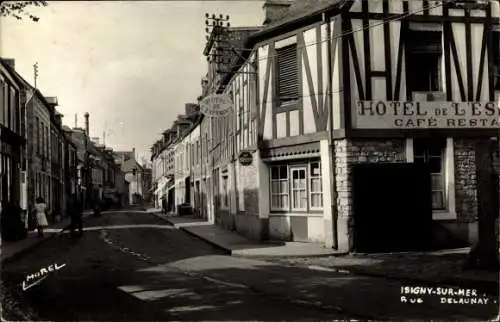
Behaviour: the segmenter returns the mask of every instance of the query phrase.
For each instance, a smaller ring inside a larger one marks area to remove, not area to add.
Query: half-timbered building
[[[370,243],[380,248],[464,245],[472,243],[477,237],[477,217],[482,191],[479,187],[485,145],[499,134],[499,87],[498,82],[500,1],[439,1],[325,0],[320,1],[266,1],[266,23],[262,29],[252,34],[246,43],[250,49],[242,66],[224,87],[224,92],[233,98],[234,110],[231,117],[212,120],[213,156],[219,175],[214,172],[216,200],[221,207],[215,213],[223,225],[251,238],[318,242],[343,250],[370,250]],[[251,153],[251,161],[239,162],[226,170],[227,160],[234,160],[243,152]]]

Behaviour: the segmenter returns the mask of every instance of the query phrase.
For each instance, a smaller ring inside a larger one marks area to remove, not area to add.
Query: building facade
[[[430,3],[422,1],[296,1],[277,8],[269,0],[266,4],[268,22],[262,29],[251,34],[247,43],[251,50],[237,72],[212,86],[210,91],[228,94],[234,103],[232,115],[225,118],[204,118],[201,124],[210,123],[209,157],[212,161],[212,191],[215,222],[256,240],[272,239],[317,242],[343,250],[359,250],[383,235],[393,245],[403,241],[411,223],[422,228],[417,232],[433,245],[471,245],[477,238],[477,220],[479,203],[485,193],[478,184],[484,146],[498,136],[499,97],[498,84],[498,27],[500,15],[499,1],[492,1],[485,5],[464,6],[459,3]],[[244,155],[246,162],[237,160]]]
[[[115,151],[114,153],[115,161],[119,164],[124,175],[126,181],[129,183],[128,188],[128,198],[127,203],[131,205],[134,204],[141,204],[144,199],[144,192],[145,190],[143,176],[143,168],[137,161],[135,155],[135,148],[133,148],[132,151]]]
[[[1,201],[5,203],[9,202],[22,208],[24,195],[22,193],[22,171],[25,171],[25,142],[26,138],[25,131],[25,107],[21,100],[23,93],[23,87],[15,75],[15,66],[13,60],[6,60],[0,59],[0,155],[0,195]]]
[[[364,225],[383,222],[382,218],[363,221],[360,214],[363,192],[355,193],[358,183],[354,178],[356,164],[407,163],[425,163],[430,165],[432,222],[433,228],[429,231],[439,243],[440,235],[448,234],[458,244],[470,244],[477,238],[478,188],[476,173],[477,143],[498,136],[498,97],[495,93],[494,73],[488,67],[496,64],[494,40],[499,38],[492,28],[499,21],[499,5],[496,0],[484,7],[466,9],[449,4],[425,5],[423,1],[392,1],[388,2],[352,1],[333,1],[320,9],[323,14],[294,16],[304,4],[297,2],[290,6],[288,18],[272,23],[254,35],[257,64],[252,64],[252,54],[242,69],[257,67],[257,80],[246,72],[234,77],[233,83],[226,87],[226,92],[233,97],[236,115],[244,115],[236,123],[236,154],[244,147],[253,154],[253,165],[245,167],[252,177],[259,177],[257,198],[251,198],[252,193],[245,192],[258,206],[250,215],[246,208],[244,218],[236,210],[233,219],[222,220],[248,236],[276,239],[320,242],[346,250],[352,250],[359,235],[374,239],[376,234],[362,231]],[[386,197],[385,205],[396,202],[390,197],[395,184],[378,198]],[[294,18],[307,17],[301,28],[289,27]],[[382,24],[383,19],[396,16],[411,12],[407,17]],[[245,140],[245,118],[249,121],[248,144]],[[383,185],[371,182],[373,193]],[[241,189],[252,191],[250,183],[243,183]],[[257,131],[251,134],[253,119],[258,124]],[[246,181],[246,174],[240,173],[235,177]],[[257,144],[255,153],[252,145],[252,135]],[[394,212],[388,207],[377,211]],[[390,116],[387,111],[388,105],[393,109]],[[399,183],[398,187],[413,190]],[[374,25],[363,29],[368,23]]]
[[[491,161],[498,152],[500,97],[500,1],[462,1],[444,2],[414,1],[346,1],[331,0],[327,1],[265,1],[266,21],[261,28],[226,28],[221,34],[209,36],[204,55],[211,57],[225,56],[228,65],[209,59],[207,76],[202,82],[202,99],[210,94],[226,94],[233,101],[232,112],[224,117],[202,117],[185,131],[180,131],[175,148],[175,204],[190,203],[198,214],[217,224],[255,240],[278,240],[322,243],[326,246],[348,251],[402,250],[423,247],[461,247],[473,244],[478,238],[478,217],[482,209],[494,206],[486,203],[487,195],[499,187],[484,186],[490,175],[498,176],[498,157],[493,163],[497,165],[496,174]],[[222,36],[236,49],[247,48],[236,55],[222,52],[216,40]],[[161,156],[161,148],[157,148],[152,158]]]

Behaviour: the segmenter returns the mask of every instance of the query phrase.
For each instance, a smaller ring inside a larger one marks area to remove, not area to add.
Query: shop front
[[[283,240],[307,242],[327,243],[327,231],[324,229],[332,223],[327,220],[330,210],[330,186],[329,170],[325,168],[331,161],[328,154],[322,153],[322,147],[327,153],[328,145],[322,145],[320,141],[288,146],[277,147],[262,152],[262,157],[268,177],[269,187],[269,239],[274,240]]]
[[[491,159],[498,150],[499,106],[493,102],[483,102],[419,101],[415,102],[395,101],[358,101],[353,118],[353,129],[347,138],[336,140],[335,145],[338,203],[338,235],[340,248],[364,252],[414,250],[420,248],[467,247],[477,240],[477,221],[481,200],[488,191],[480,187],[481,180],[489,180],[487,176],[493,173]]]

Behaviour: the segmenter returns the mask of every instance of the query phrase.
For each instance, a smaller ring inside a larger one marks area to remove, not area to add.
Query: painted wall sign
[[[241,165],[246,166],[250,165],[252,163],[253,159],[252,153],[251,153],[247,151],[241,151],[238,158]]]
[[[211,117],[223,117],[228,115],[232,110],[232,102],[231,98],[227,95],[223,94],[212,94],[214,95],[209,95],[203,99],[200,103],[200,111],[205,115]]]
[[[357,101],[356,112],[353,128],[370,129],[479,129],[500,129],[500,105],[495,102],[459,102],[425,101],[418,102],[410,101]]]

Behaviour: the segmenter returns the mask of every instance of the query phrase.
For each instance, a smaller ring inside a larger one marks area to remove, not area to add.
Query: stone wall
[[[259,183],[258,179],[259,175],[258,170],[257,154],[253,152],[253,163],[247,166],[243,166],[238,164],[236,173],[237,177],[237,213],[235,217],[235,227],[238,233],[248,238],[255,240],[261,240],[262,225],[259,216],[259,199],[258,195]]]
[[[345,139],[335,141],[334,145],[335,153],[335,162],[334,166],[336,174],[337,200],[338,219],[337,221],[338,249],[344,251],[351,251],[353,246],[352,187],[352,164],[359,163],[382,163],[405,162],[406,158],[405,147],[405,141],[402,139],[358,140],[349,140]]]
[[[339,217],[349,217],[352,215],[351,198],[351,181],[352,169],[351,165],[355,163],[382,163],[405,162],[405,143],[403,139],[395,140],[339,140],[335,141],[335,163],[337,195],[337,202],[339,209]]]
[[[476,174],[475,151],[474,145],[476,140],[470,139],[454,139],[455,175],[456,205],[457,219],[462,222],[472,222],[476,220],[478,212],[477,195],[477,181]]]

